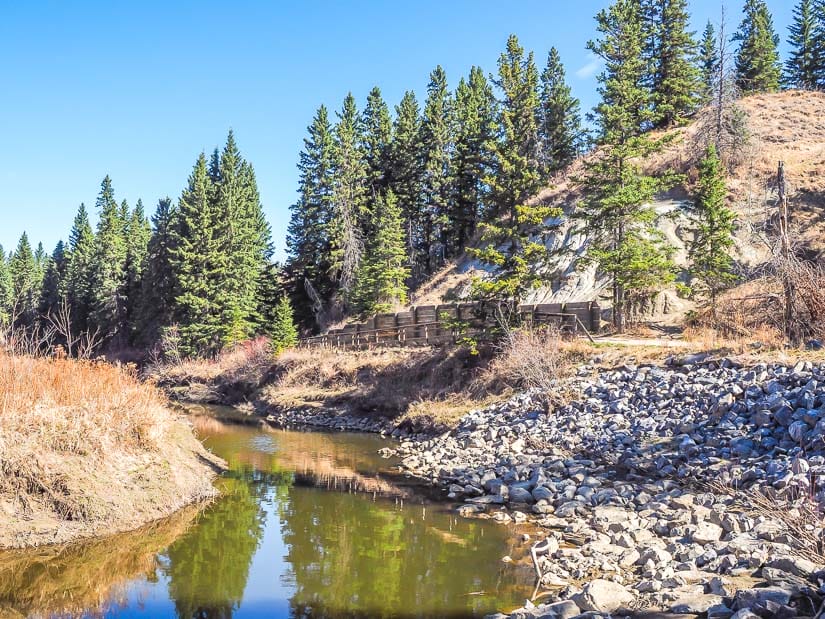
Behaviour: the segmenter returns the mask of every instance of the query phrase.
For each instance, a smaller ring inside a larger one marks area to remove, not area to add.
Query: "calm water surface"
[[[206,446],[229,462],[230,470],[218,481],[223,495],[205,509],[192,508],[137,532],[66,548],[0,553],[0,617],[41,616],[225,618],[234,617],[451,617],[480,616],[499,609],[517,607],[532,591],[532,568],[527,564],[502,564],[503,555],[519,556],[524,550],[513,546],[513,531],[490,522],[457,518],[447,506],[427,502],[417,489],[391,474],[392,464],[375,453],[387,442],[377,436],[270,430],[219,421],[212,415],[227,413],[216,408],[192,419]]]

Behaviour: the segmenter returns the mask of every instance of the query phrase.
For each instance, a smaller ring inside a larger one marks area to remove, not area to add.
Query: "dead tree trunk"
[[[798,344],[798,336],[794,324],[794,298],[795,294],[793,276],[793,259],[791,248],[789,226],[790,222],[784,162],[778,162],[777,181],[779,216],[780,250],[783,267],[782,272],[782,279],[784,298],[784,310],[783,321],[785,333],[792,344]]]

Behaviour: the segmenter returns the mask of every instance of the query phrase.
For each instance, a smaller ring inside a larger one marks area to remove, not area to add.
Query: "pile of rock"
[[[664,609],[726,617],[754,606],[761,617],[788,617],[807,614],[811,606],[820,603],[817,565],[798,563],[804,542],[769,517],[754,515],[734,500],[739,489],[749,488],[787,505],[800,498],[825,502],[825,370],[803,361],[792,368],[769,364],[745,368],[726,360],[659,367],[629,367],[594,374],[593,367],[582,367],[578,379],[581,396],[547,414],[537,393],[522,393],[507,402],[467,414],[456,429],[439,436],[402,441],[397,453],[405,470],[444,486],[451,498],[463,499],[462,514],[468,515],[492,510],[498,520],[523,519],[526,511],[559,542],[554,552],[540,559],[545,585],[555,587],[558,600],[572,600],[581,611],[605,611],[589,600],[605,589],[623,606]],[[736,591],[732,583],[750,579],[761,570],[768,587],[751,594]],[[778,568],[776,561],[797,561],[793,569]]]

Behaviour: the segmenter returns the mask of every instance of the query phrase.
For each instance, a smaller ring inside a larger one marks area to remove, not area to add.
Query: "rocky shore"
[[[448,498],[463,502],[459,510],[464,516],[489,517],[503,522],[533,520],[540,528],[539,541],[534,547],[543,605],[528,605],[510,616],[524,618],[665,613],[723,619],[813,617],[820,612],[825,596],[820,523],[813,515],[806,530],[805,513],[814,514],[825,498],[825,367],[811,364],[741,366],[730,360],[709,360],[700,356],[675,361],[665,367],[626,367],[606,371],[583,365],[566,389],[575,395],[563,404],[548,407],[543,394],[527,391],[497,405],[468,413],[454,430],[433,436],[395,428],[390,420],[369,420],[330,411],[309,410],[280,413],[270,418],[270,423],[390,433],[401,441],[386,454],[400,457],[402,470],[443,487]]]
[[[453,431],[424,440],[403,440],[396,452],[405,470],[444,486],[450,497],[464,500],[462,514],[486,513],[501,521],[533,519],[547,531],[545,540],[536,546],[542,585],[558,603],[523,608],[512,617],[571,617],[582,613],[619,614],[649,610],[721,618],[815,616],[823,603],[825,572],[818,563],[821,524],[812,521],[808,534],[786,526],[795,509],[814,510],[825,496],[825,367],[802,361],[793,367],[770,365],[742,368],[730,360],[708,361],[698,357],[665,367],[627,367],[601,373],[586,365],[578,370],[576,398],[548,411],[537,393],[524,393],[502,404],[468,414]]]

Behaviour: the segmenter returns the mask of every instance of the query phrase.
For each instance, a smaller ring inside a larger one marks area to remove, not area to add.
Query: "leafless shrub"
[[[561,334],[557,328],[550,326],[544,326],[535,328],[505,328],[503,336],[497,345],[497,354],[492,363],[490,370],[512,384],[527,388],[537,388],[547,393],[557,385],[557,380],[566,368],[562,348],[563,341]]]

